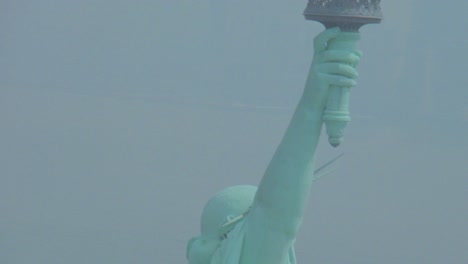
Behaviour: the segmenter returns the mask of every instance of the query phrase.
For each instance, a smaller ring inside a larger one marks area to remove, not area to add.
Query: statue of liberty
[[[323,123],[322,115],[326,105],[330,86],[347,88],[355,86],[358,73],[355,69],[361,57],[360,52],[344,50],[329,47],[328,43],[332,40],[334,44],[342,40],[346,41],[359,39],[359,33],[343,32],[337,27],[322,32],[314,40],[314,56],[304,90],[291,121],[258,187],[250,186],[233,186],[220,191],[206,203],[201,216],[201,234],[191,239],[187,246],[187,257],[189,264],[295,264],[294,241],[301,225],[313,182],[318,174],[314,167],[315,155]]]

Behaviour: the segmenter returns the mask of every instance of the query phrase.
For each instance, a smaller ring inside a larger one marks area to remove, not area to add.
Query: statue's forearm
[[[275,230],[294,236],[301,222],[308,200],[313,179],[314,165],[314,158],[322,126],[322,114],[328,100],[330,86],[346,89],[355,85],[355,79],[358,75],[355,66],[359,62],[360,54],[346,49],[336,49],[340,44],[359,37],[358,33],[342,32],[337,28],[324,31],[315,38],[314,43],[315,52],[304,92],[294,114],[287,130],[270,163],[260,183],[251,213],[253,215],[252,219],[266,219],[267,225],[273,226]],[[335,45],[335,49],[329,49],[331,39]]]
[[[314,168],[313,163],[322,125],[321,116],[321,111],[318,111],[308,104],[307,96],[304,95],[298,105],[287,130],[270,163],[262,179],[258,189],[254,207],[255,206],[267,215],[268,219],[276,222],[282,227],[284,227],[286,232],[295,231],[300,223],[309,195],[313,177]]]

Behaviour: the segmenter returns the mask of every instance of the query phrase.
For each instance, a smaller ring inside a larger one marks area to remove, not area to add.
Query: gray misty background
[[[205,201],[218,190],[233,184],[257,184],[283,133],[302,90],[312,55],[313,37],[323,29],[318,23],[304,21],[302,13],[307,1],[227,0],[179,0],[175,1],[111,0],[6,0],[0,2],[0,263],[185,263],[185,244],[190,237],[198,234],[200,213]],[[341,153],[346,154],[338,163],[338,169],[315,184],[310,205],[296,244],[299,263],[434,263],[468,263],[468,173],[467,164],[468,104],[467,0],[383,0],[382,5],[385,17],[383,24],[363,27],[359,49],[365,52],[360,67],[359,86],[353,89],[351,106],[353,120],[348,126],[345,144],[333,150],[323,137],[318,153],[318,164],[323,163]]]

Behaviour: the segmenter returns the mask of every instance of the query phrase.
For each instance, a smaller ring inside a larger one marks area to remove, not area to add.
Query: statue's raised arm
[[[322,126],[322,115],[327,101],[329,86],[337,86],[349,88],[355,85],[355,79],[358,75],[355,68],[360,59],[360,53],[356,51],[330,50],[327,45],[332,39],[334,43],[341,40],[359,39],[358,33],[341,32],[337,27],[324,31],[315,38],[314,45],[315,52],[304,91],[287,130],[272,159],[257,189],[252,186],[236,186],[225,189],[214,196],[206,205],[202,214],[201,235],[192,239],[187,246],[187,257],[190,264],[295,264],[293,245],[299,227],[300,227],[311,189],[313,178],[315,154]]]

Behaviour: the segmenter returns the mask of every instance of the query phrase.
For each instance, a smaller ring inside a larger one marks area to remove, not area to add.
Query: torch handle
[[[325,124],[329,142],[334,148],[341,144],[344,138],[344,130],[348,122],[351,120],[349,110],[350,87],[345,87],[331,86],[329,92],[328,100],[322,118]],[[359,35],[355,33],[342,32],[340,36],[328,43],[327,49],[332,50],[339,50],[354,51],[356,43],[359,39]]]

